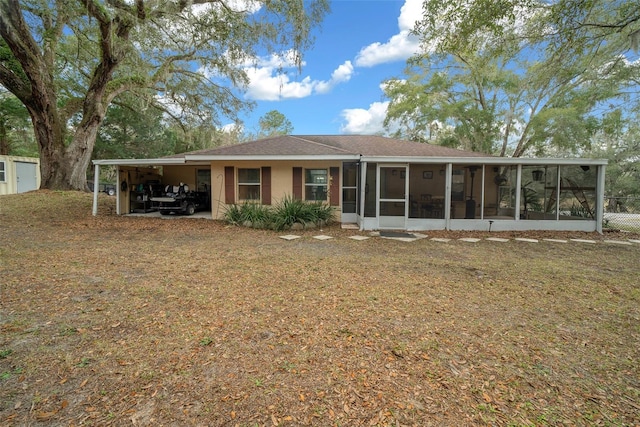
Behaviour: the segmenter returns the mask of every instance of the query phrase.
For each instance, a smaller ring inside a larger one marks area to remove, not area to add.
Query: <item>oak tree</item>
[[[30,115],[39,148],[43,188],[84,189],[88,167],[98,131],[109,105],[121,95],[129,93],[163,109],[167,115],[180,119],[219,122],[221,116],[235,119],[238,113],[251,105],[241,98],[240,92],[248,80],[242,66],[257,60],[258,55],[291,51],[300,65],[302,52],[312,43],[311,29],[321,21],[328,8],[327,0],[192,0],[0,0],[0,84],[14,94],[26,107]]]

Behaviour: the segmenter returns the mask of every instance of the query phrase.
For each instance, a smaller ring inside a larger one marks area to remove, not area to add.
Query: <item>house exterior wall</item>
[[[225,190],[227,183],[225,179],[225,168],[234,167],[234,203],[243,203],[238,196],[238,169],[256,169],[269,167],[271,176],[271,204],[275,205],[284,198],[293,196],[293,168],[302,168],[303,175],[302,179],[304,187],[304,170],[309,169],[323,169],[338,168],[342,169],[342,162],[336,161],[268,161],[216,161],[211,163],[212,216],[213,219],[222,219],[228,205],[225,201]],[[336,206],[335,213],[335,219],[341,222],[341,201],[335,202]],[[303,200],[304,198],[304,188],[303,189]]]
[[[15,194],[19,191],[17,178],[17,163],[24,163],[33,164],[35,167],[35,189],[39,188],[41,183],[40,168],[40,163],[38,158],[15,156],[4,156],[0,156],[0,195]]]
[[[298,195],[305,200],[305,169],[321,169],[326,171],[327,203],[335,207],[335,219],[340,222],[357,222],[362,230],[401,228],[409,231],[432,230],[483,230],[490,231],[529,230],[559,230],[601,231],[604,182],[606,162],[591,160],[581,162],[558,159],[556,163],[526,159],[521,163],[492,159],[438,161],[429,159],[392,159],[385,162],[375,158],[361,160],[357,186],[352,178],[349,193],[358,195],[355,211],[353,197],[347,198],[348,213],[342,215],[345,162],[353,164],[353,160],[307,160],[289,161],[273,159],[251,160],[215,160],[204,163],[202,159],[188,165],[166,164],[160,168],[120,167],[120,174],[129,180],[129,191],[120,193],[121,213],[128,213],[134,203],[131,187],[155,178],[164,185],[185,183],[193,190],[204,182],[210,183],[212,219],[223,219],[228,206],[249,200],[274,205],[284,198]],[[258,169],[261,173],[255,174],[239,188],[238,169]],[[260,192],[250,188],[260,176]],[[382,193],[396,195],[388,200]],[[210,173],[204,180],[201,171]]]

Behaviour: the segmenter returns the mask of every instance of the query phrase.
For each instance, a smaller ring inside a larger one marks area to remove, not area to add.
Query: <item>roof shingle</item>
[[[426,143],[421,143],[372,135],[283,135],[256,140],[249,142],[189,152],[181,155],[216,156],[269,156],[350,155],[394,157],[491,157],[486,154],[455,149]]]

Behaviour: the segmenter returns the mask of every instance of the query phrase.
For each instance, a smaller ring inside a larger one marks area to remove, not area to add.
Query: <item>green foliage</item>
[[[609,160],[606,170],[605,183],[605,193],[607,197],[640,197],[640,103],[635,107],[624,113],[621,109],[615,109],[603,117],[600,129],[590,138],[590,147],[581,153],[584,157],[605,158]]]
[[[253,227],[264,228],[272,228],[279,231],[290,228],[293,224],[298,223],[305,225],[310,224],[329,223],[333,218],[333,208],[325,203],[319,202],[311,202],[295,199],[290,196],[286,196],[272,207],[252,202],[241,204],[235,204],[227,206],[224,215],[225,221],[237,225],[244,225],[250,223]]]
[[[247,222],[251,222],[253,224],[261,224],[264,226],[268,226],[272,221],[272,212],[268,206],[253,202],[248,202],[248,203],[228,205],[224,214],[224,217],[227,222],[237,225],[242,225]]]
[[[405,77],[387,81],[385,94],[391,100],[385,125],[398,129],[396,135],[477,151],[515,156],[566,153],[577,154],[586,148],[603,123],[597,119],[603,108],[618,104],[625,105],[638,97],[637,80],[640,63],[624,56],[629,47],[627,35],[640,29],[640,6],[635,2],[624,0],[612,4],[604,0],[581,2],[562,0],[543,7],[536,0],[473,0],[463,3],[440,0],[428,0],[423,3],[425,14],[414,30],[423,43],[424,52],[409,61]]]
[[[98,133],[93,157],[97,159],[114,158],[154,158],[174,154],[177,142],[176,135],[166,125],[163,121],[163,112],[149,105],[143,100],[127,96],[122,103],[114,104],[109,107],[106,117]]]
[[[277,135],[284,135],[291,134],[294,128],[291,122],[287,119],[285,115],[276,110],[271,110],[258,120],[260,128],[259,135],[265,137]]]
[[[320,23],[329,8],[328,0],[296,1],[260,1],[241,4],[204,0],[195,5],[187,1],[173,2],[57,2],[8,0],[0,3],[0,65],[5,72],[0,72],[0,84],[15,95],[27,106],[35,124],[43,169],[51,172],[42,177],[42,187],[63,190],[84,188],[84,172],[76,169],[86,167],[95,145],[95,136],[109,106],[116,103],[133,116],[140,114],[138,126],[147,119],[145,110],[139,107],[142,102],[163,112],[163,121],[171,119],[185,129],[197,129],[203,122],[215,127],[229,120],[238,121],[239,114],[253,108],[253,103],[244,99],[241,93],[249,82],[243,64],[262,55],[279,54],[283,51],[295,52],[295,64],[302,65],[302,52],[312,45],[311,29]],[[116,150],[131,142],[131,135],[120,136]],[[114,127],[108,131],[114,133],[116,124],[123,124],[124,116],[113,119]],[[152,133],[146,129],[139,143]],[[131,128],[133,120],[124,122]]]
[[[13,155],[20,156],[37,157],[38,152],[27,110],[21,102],[13,95],[0,88],[0,155]]]

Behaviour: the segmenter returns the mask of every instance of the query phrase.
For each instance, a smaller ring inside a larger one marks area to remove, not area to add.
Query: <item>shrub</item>
[[[295,223],[308,224],[329,223],[333,217],[333,208],[321,202],[306,202],[301,200],[297,200],[290,196],[286,196],[278,203],[272,207],[261,205],[257,203],[253,203],[235,204],[227,206],[224,216],[225,220],[231,224],[242,225],[249,223],[254,227],[267,228],[272,228],[279,231],[289,228]]]
[[[329,206],[321,202],[307,202],[295,199],[290,196],[286,196],[274,207],[273,218],[273,225],[276,230],[282,230],[290,227],[295,223],[308,224],[327,223],[333,218],[333,209]]]
[[[272,212],[268,207],[252,202],[241,204],[235,204],[227,206],[224,217],[227,222],[238,225],[242,225],[250,221],[253,224],[261,224],[266,227],[271,221]]]

